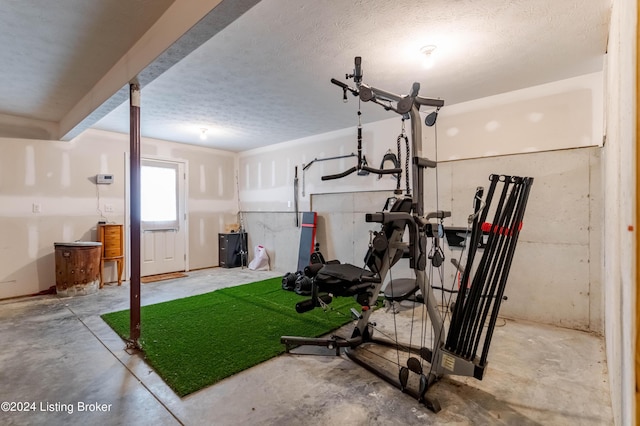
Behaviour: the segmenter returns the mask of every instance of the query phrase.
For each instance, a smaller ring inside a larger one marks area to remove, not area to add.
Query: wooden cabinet
[[[124,266],[124,226],[121,224],[98,224],[98,241],[102,243],[102,252],[100,264],[100,288],[102,288],[104,283],[104,262],[117,262],[117,279],[118,285],[121,285]]]
[[[219,233],[219,267],[230,268],[241,266],[247,266],[247,233]]]

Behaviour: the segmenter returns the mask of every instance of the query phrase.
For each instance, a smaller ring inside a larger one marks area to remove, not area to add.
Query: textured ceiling
[[[354,56],[363,57],[364,82],[397,93],[407,93],[415,80],[421,83],[421,95],[443,98],[447,105],[601,70],[606,47],[611,0],[413,0],[304,0],[264,0],[253,6],[251,1],[222,29],[218,29],[200,46],[142,87],[142,136],[239,151],[356,125],[357,99],[351,97],[349,104],[342,103],[342,91],[328,82],[332,77],[343,80],[346,72],[352,72]],[[43,71],[54,66],[39,63],[37,58],[1,47],[0,54],[19,58],[15,77],[30,75],[40,86],[30,102],[10,101],[20,93],[22,82],[10,90],[0,84],[0,113],[56,120],[67,105],[56,105],[57,94],[69,104],[79,95],[65,95],[67,85],[92,85],[89,77],[81,82],[88,57],[105,65],[114,59],[100,57],[101,45],[112,43],[122,47],[136,35],[127,34],[125,22],[103,21],[109,28],[98,31],[89,18],[83,23],[89,35],[80,47],[67,46],[51,56],[58,57],[58,78],[47,78]],[[83,124],[102,129],[128,133],[128,102],[108,112],[122,101],[114,98]],[[434,67],[425,70],[420,60],[420,46],[435,44]],[[380,108],[363,104],[363,122],[391,117]],[[89,3],[110,9],[114,20],[123,19],[116,6],[131,2],[95,0]],[[0,14],[13,5],[38,4],[46,1],[10,1],[0,3]],[[0,33],[0,46],[12,41],[5,28]],[[207,141],[199,140],[200,128],[209,128]],[[43,4],[29,19],[42,19]],[[35,53],[44,50],[35,45],[44,41],[31,38]],[[193,29],[200,32],[210,25],[203,21]],[[83,0],[63,0],[81,7]],[[115,56],[119,49],[101,48]],[[171,3],[151,0],[137,4]],[[225,12],[220,6],[208,15]],[[7,73],[0,69],[0,78],[6,79]],[[30,8],[16,6],[19,12]]]
[[[86,0],[56,0],[55,5],[49,0],[2,0],[0,4],[0,56],[2,63],[0,70],[0,113],[42,120],[59,121],[111,67],[148,29],[165,11],[174,0],[137,0],[133,1],[111,0],[90,1]]]

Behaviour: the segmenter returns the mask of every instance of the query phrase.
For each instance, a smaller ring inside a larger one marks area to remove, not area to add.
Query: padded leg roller
[[[317,297],[322,303],[316,299],[310,299],[300,302],[296,304],[295,308],[298,313],[302,313],[307,312],[312,310],[316,307],[322,306],[322,304],[330,304],[332,301],[332,297],[329,295],[322,295]]]

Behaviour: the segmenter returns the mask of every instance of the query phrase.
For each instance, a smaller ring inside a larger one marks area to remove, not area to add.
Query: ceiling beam
[[[124,102],[128,100],[129,82],[137,78],[141,88],[152,81],[232,22],[257,3],[260,0],[176,0],[158,20],[134,45],[60,121],[56,139],[70,140],[88,128]]]
[[[49,121],[6,114],[0,114],[0,135],[4,137],[24,139],[35,139],[48,140],[55,139],[59,132],[58,123]]]

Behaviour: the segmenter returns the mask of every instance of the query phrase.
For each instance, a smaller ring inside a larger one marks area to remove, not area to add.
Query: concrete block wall
[[[466,227],[468,215],[472,212],[472,200],[477,186],[488,188],[488,176],[493,173],[535,177],[506,292],[508,300],[502,304],[501,315],[598,333],[603,333],[601,258],[602,231],[600,186],[601,174],[600,160],[601,148],[587,148],[446,162],[440,163],[438,168],[439,200],[436,206],[435,191],[425,193],[425,211],[450,210],[453,216],[445,221],[444,226]],[[374,191],[357,193],[313,194],[312,206],[322,218],[318,232],[318,239],[327,257],[362,266],[369,239],[369,230],[379,230],[379,225],[364,222],[365,213],[380,211],[391,191]],[[445,244],[445,282],[432,282],[433,285],[449,288],[456,285],[454,278],[455,271],[448,259],[460,257],[460,249],[451,250]],[[407,261],[402,261],[392,271],[394,278],[411,276]],[[429,170],[426,180],[430,185],[435,181],[435,171]]]
[[[297,268],[298,251],[300,239],[300,227],[296,227],[295,217],[295,213],[289,212],[242,212],[248,239],[249,259],[253,259],[256,246],[261,245],[266,249],[269,256],[270,269],[284,273],[289,272],[295,272]]]
[[[474,190],[469,184],[473,182],[488,187],[487,176],[492,173],[535,177],[510,277],[509,301],[503,304],[501,312],[507,316],[578,329],[603,332],[601,266],[602,223],[600,148],[587,148],[459,161],[444,163],[441,172],[450,173],[451,189],[444,192],[451,195],[452,223],[457,226],[464,226]]]

